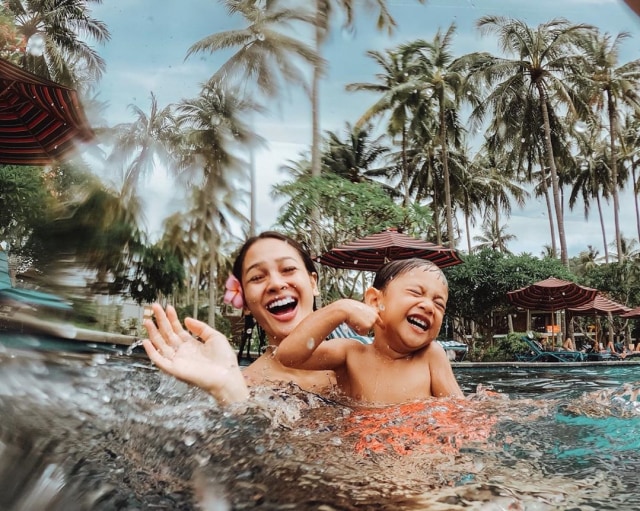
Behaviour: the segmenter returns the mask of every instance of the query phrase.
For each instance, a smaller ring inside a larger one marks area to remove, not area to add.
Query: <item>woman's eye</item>
[[[290,273],[294,272],[297,268],[294,266],[290,267],[287,267],[283,268],[282,272],[285,273]]]
[[[250,282],[256,282],[260,281],[263,277],[262,275],[254,275],[248,278],[249,283]]]

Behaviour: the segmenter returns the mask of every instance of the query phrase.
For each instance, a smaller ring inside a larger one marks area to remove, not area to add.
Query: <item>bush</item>
[[[528,335],[523,332],[514,332],[501,337],[497,337],[494,341],[493,345],[489,345],[483,350],[474,352],[474,360],[482,362],[503,362],[516,361],[516,355],[528,351],[528,346],[522,337]]]

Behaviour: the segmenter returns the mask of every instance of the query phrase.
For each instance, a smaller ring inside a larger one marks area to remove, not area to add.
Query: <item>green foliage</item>
[[[274,195],[289,198],[278,219],[278,223],[297,238],[311,246],[312,210],[317,209],[320,218],[321,242],[323,249],[329,249],[336,245],[391,227],[424,227],[430,217],[430,211],[427,207],[418,205],[405,209],[394,203],[380,184],[373,182],[363,182],[355,183],[335,175],[327,174],[318,177],[303,177],[295,181],[275,186]]]
[[[506,293],[552,276],[567,280],[575,281],[576,279],[558,260],[549,258],[538,259],[529,254],[514,256],[486,249],[476,254],[462,256],[465,263],[445,269],[449,285],[449,299],[446,312],[451,316],[476,323],[483,337],[490,339],[498,326],[492,319],[494,315],[504,316],[513,310]]]
[[[481,355],[480,360],[484,362],[507,362],[516,360],[516,355],[528,351],[528,345],[521,339],[527,333],[519,332],[514,332],[504,336],[496,337],[493,343],[487,347]]]
[[[585,280],[586,284],[597,289],[610,298],[624,304],[635,306],[640,304],[640,261],[624,260],[626,261],[607,264],[596,265],[588,270],[585,274]]]
[[[46,188],[42,167],[0,165],[0,241],[5,240],[9,243],[10,249],[19,252],[25,239],[30,235],[34,228],[44,222],[51,200]]]
[[[129,285],[129,294],[138,304],[155,302],[162,296],[167,296],[184,288],[185,270],[178,256],[171,251],[158,245],[142,248],[142,259],[135,264],[135,275]]]

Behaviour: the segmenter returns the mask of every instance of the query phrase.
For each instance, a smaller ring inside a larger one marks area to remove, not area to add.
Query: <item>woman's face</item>
[[[266,238],[255,242],[246,253],[242,269],[242,284],[246,309],[266,332],[271,342],[278,342],[288,335],[300,321],[313,311],[314,296],[318,294],[316,273],[309,274],[300,255],[296,249],[282,240]]]

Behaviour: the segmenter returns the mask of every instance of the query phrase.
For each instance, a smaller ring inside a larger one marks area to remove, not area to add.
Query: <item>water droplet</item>
[[[248,328],[246,331],[247,334],[251,334],[252,332],[252,328]]]
[[[385,308],[384,304],[379,304],[378,308],[379,308],[380,311],[384,311],[385,309]]]
[[[33,56],[38,57],[43,55],[45,47],[45,38],[43,34],[39,33],[34,33],[29,39],[27,43],[26,52]]]
[[[260,32],[259,31],[256,35],[256,39],[260,41],[264,41],[265,40],[265,36],[264,33]]]
[[[351,41],[355,38],[356,30],[354,26],[346,26],[344,27],[343,27],[341,32],[342,38],[346,41]]]
[[[472,94],[472,92],[471,91],[467,91],[466,94],[467,96],[471,96]]]
[[[583,133],[587,132],[588,128],[588,124],[583,121],[577,121],[574,126],[574,130],[579,133]]]
[[[307,348],[310,350],[314,349],[315,345],[315,340],[312,336],[307,342]]]
[[[101,365],[106,364],[107,360],[106,356],[102,354],[97,354],[92,357],[92,361],[93,365]]]

